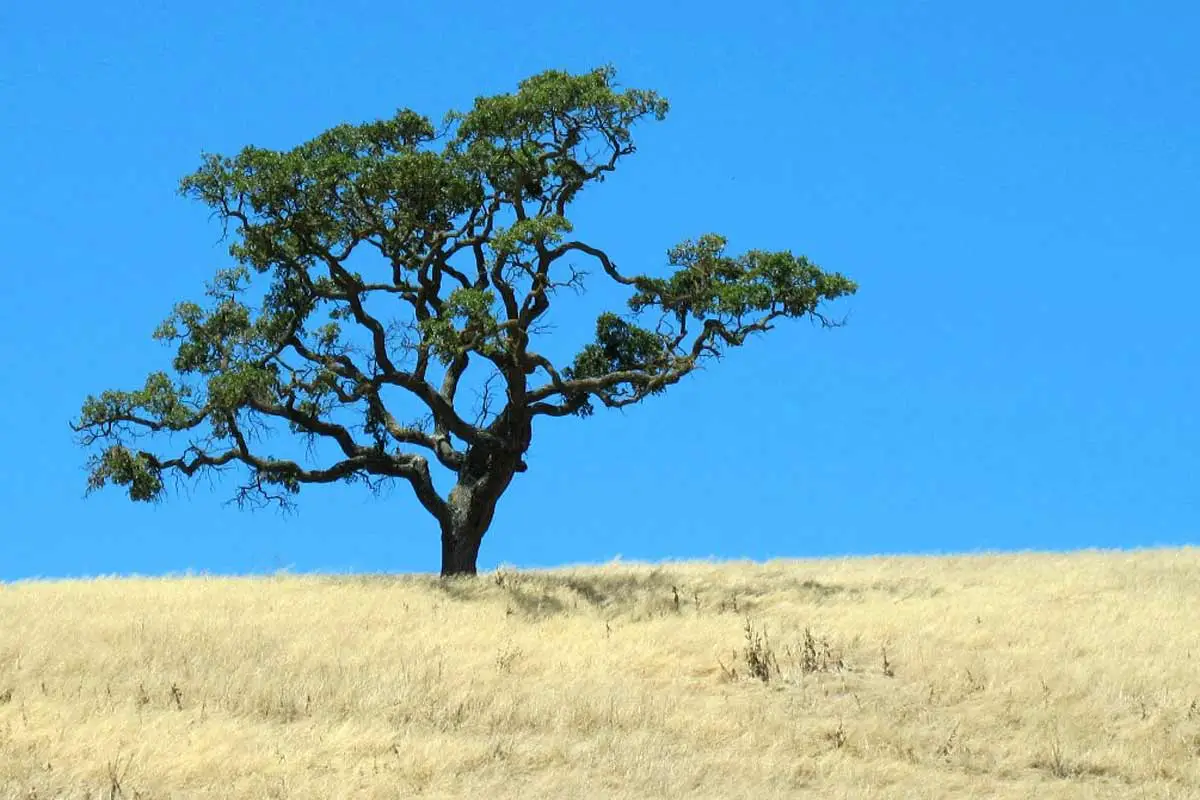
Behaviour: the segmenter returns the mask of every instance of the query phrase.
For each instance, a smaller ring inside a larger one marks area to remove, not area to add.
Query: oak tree
[[[572,236],[571,206],[582,190],[605,179],[635,149],[631,131],[639,121],[664,118],[669,104],[653,91],[619,88],[611,67],[578,74],[548,71],[523,81],[515,93],[479,98],[467,112],[450,112],[439,125],[410,109],[364,125],[341,124],[288,151],[249,146],[233,157],[205,154],[199,169],[182,180],[181,193],[211,207],[230,235],[233,266],[217,271],[204,303],[181,302],[153,335],[174,347],[173,371],[152,373],[140,389],[89,395],[72,427],[90,454],[88,491],[117,483],[136,501],[158,501],[169,475],[181,480],[232,467],[244,475],[233,499],[239,504],[287,505],[304,484],[406,482],[441,529],[443,575],[474,574],[480,545],[502,495],[525,465],[534,423],[539,418],[587,417],[598,406],[620,409],[662,392],[705,363],[786,319],[807,318],[829,326],[823,304],[856,291],[856,283],[789,252],[750,251],[730,256],[723,237],[709,233],[671,248],[658,274],[624,273],[602,248]],[[628,311],[599,314],[594,336],[569,362],[554,363],[538,346],[557,289],[584,285],[577,260],[590,264],[628,292]],[[284,428],[312,444],[306,457],[285,457],[266,447],[267,434]],[[432,472],[444,469],[454,488],[439,493]],[[144,448],[146,438],[170,443],[170,453]],[[461,389],[470,379],[485,390],[465,399]],[[416,403],[421,415],[403,414]]]

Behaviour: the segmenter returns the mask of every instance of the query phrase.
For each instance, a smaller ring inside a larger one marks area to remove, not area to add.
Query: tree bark
[[[482,539],[486,529],[472,529],[465,526],[456,529],[451,525],[442,530],[442,554],[441,577],[472,576],[477,575],[477,559]]]
[[[459,481],[451,491],[446,504],[446,514],[441,524],[442,544],[442,577],[477,574],[477,559],[482,539],[490,527],[498,501],[511,482],[519,466],[512,463],[501,463],[489,458],[486,470],[474,475],[465,470],[460,474]]]
[[[477,575],[477,559],[482,539],[491,525],[498,502],[518,472],[524,472],[527,467],[521,456],[529,446],[531,427],[528,417],[513,418],[510,412],[499,417],[489,428],[490,432],[503,436],[503,446],[476,444],[468,448],[458,474],[458,480],[447,499],[441,521],[442,545],[442,577]]]

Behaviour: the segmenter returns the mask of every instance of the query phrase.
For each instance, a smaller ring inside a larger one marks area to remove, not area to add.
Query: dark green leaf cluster
[[[448,121],[459,124],[453,150],[496,187],[521,200],[545,198],[547,186],[557,186],[562,199],[558,214],[588,180],[601,180],[611,166],[589,154],[586,146],[598,142],[595,152],[625,155],[634,152],[630,127],[647,115],[661,121],[669,109],[667,101],[652,91],[631,89],[623,92],[614,91],[615,70],[608,66],[578,76],[551,69],[521,82],[517,93],[478,98],[469,112],[448,114]]]
[[[124,446],[117,445],[108,448],[97,457],[93,458],[89,465],[88,492],[95,491],[110,483],[122,486],[127,486],[130,498],[135,501],[152,502],[160,499],[164,488],[160,471],[153,466],[145,455],[133,453]]]
[[[457,163],[422,148],[437,139],[430,120],[405,109],[392,118],[359,125],[342,124],[285,153],[249,146],[234,158],[206,155],[201,169],[181,182],[182,193],[200,200],[239,224],[242,241],[230,248],[236,259],[261,271],[276,266],[309,265],[323,253],[349,249],[368,236],[377,236],[385,250],[398,255],[482,202],[479,183]]]
[[[451,118],[460,120],[459,138],[467,142],[490,140],[503,144],[513,139],[531,140],[553,129],[555,125],[566,126],[573,120],[608,129],[622,144],[631,142],[630,126],[649,113],[661,121],[669,109],[667,101],[652,91],[634,89],[623,92],[613,92],[616,70],[609,65],[581,75],[574,75],[558,70],[548,70],[520,82],[518,93],[477,98],[470,113],[451,113]]]
[[[155,372],[148,376],[143,388],[135,391],[106,390],[98,396],[88,396],[83,405],[81,413],[81,424],[97,428],[94,438],[109,435],[119,430],[128,430],[140,424],[140,419],[127,419],[141,412],[149,419],[166,430],[182,430],[189,426],[197,413],[189,401],[192,393],[187,386],[176,385],[165,372]]]
[[[650,372],[667,368],[673,362],[669,338],[632,324],[612,312],[599,315],[596,328],[596,342],[587,345],[576,357],[572,365],[564,370],[564,377],[570,380],[577,379],[600,378],[610,374],[637,370]]]
[[[501,354],[503,346],[499,336],[499,323],[495,306],[495,294],[491,290],[474,288],[458,288],[450,292],[436,316],[421,320],[419,325],[424,341],[443,364],[447,364],[457,356],[467,352],[475,352],[485,356],[497,357]]]
[[[549,246],[562,243],[564,233],[570,233],[574,227],[564,216],[550,215],[522,219],[514,222],[511,226],[494,231],[488,245],[495,255],[496,263],[502,264],[514,256],[529,258],[539,251],[543,251]]]
[[[756,313],[768,313],[788,317],[799,317],[813,313],[823,301],[830,301],[855,292],[855,283],[839,274],[825,272],[804,257],[785,252],[750,251],[736,258],[725,255],[726,238],[710,234],[682,244],[669,251],[668,259],[675,272],[666,279],[642,278],[637,281],[637,292],[629,301],[630,308],[637,312],[649,306],[656,306],[677,316],[701,320],[712,318],[727,323],[739,322]]]
[[[590,380],[603,382],[594,393],[603,401],[610,404],[623,399],[657,394],[665,390],[667,382],[662,379],[676,362],[670,337],[640,327],[609,311],[600,315],[597,321],[595,342],[585,346],[570,366],[563,370],[563,377],[569,381]],[[589,416],[594,410],[586,394],[574,393],[567,398],[577,406],[574,410],[578,415]],[[618,383],[613,380],[624,377]]]

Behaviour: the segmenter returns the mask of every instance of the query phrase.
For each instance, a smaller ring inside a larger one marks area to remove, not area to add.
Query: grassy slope
[[[638,565],[488,574],[473,583],[442,584],[430,578],[291,576],[252,578],[109,579],[0,585],[0,797],[397,797],[423,791],[425,796],[546,797],[900,797],[1200,798],[1200,549],[1116,553]],[[769,664],[768,683],[753,676],[746,621]]]

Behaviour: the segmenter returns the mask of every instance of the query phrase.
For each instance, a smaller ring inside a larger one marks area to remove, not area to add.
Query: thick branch
[[[348,479],[356,474],[379,475],[405,479],[409,482],[422,505],[440,521],[446,519],[447,511],[446,504],[434,489],[426,460],[416,454],[399,457],[386,456],[364,451],[340,461],[325,469],[306,469],[293,461],[259,457],[250,452],[244,437],[235,429],[235,447],[215,455],[204,452],[195,452],[191,458],[161,459],[152,453],[140,451],[138,455],[156,472],[173,470],[189,478],[204,469],[220,467],[238,461],[251,468],[255,474],[255,480],[243,489],[264,489],[263,484],[325,484]]]

